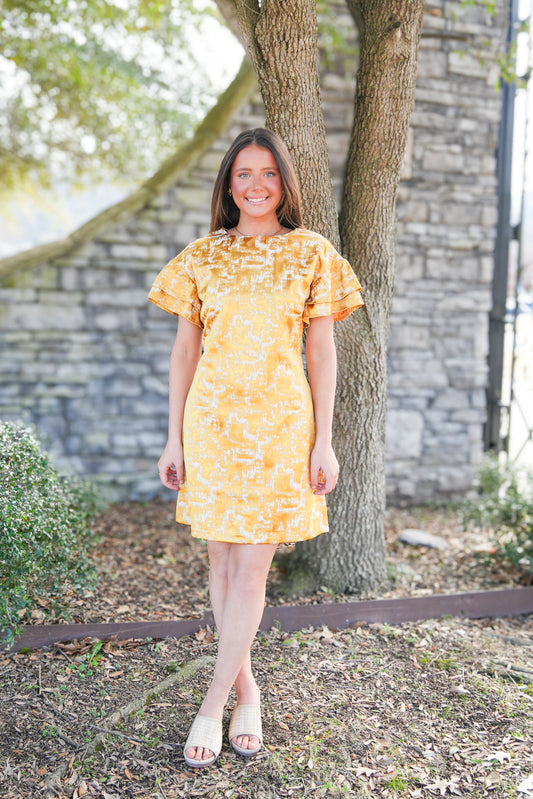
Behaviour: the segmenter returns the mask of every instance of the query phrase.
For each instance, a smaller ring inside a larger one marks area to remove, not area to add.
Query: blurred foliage
[[[174,151],[213,102],[220,87],[213,86],[204,69],[205,52],[198,52],[198,31],[218,18],[214,5],[207,0],[120,0],[104,3],[93,0],[0,0],[0,168],[5,189],[18,185],[28,176],[44,185],[67,175],[69,180],[88,172],[102,180],[108,177],[138,180],[153,171],[165,156]]]
[[[91,585],[94,580],[94,570],[87,554],[88,548],[95,538],[88,523],[95,512],[103,508],[104,504],[96,488],[89,483],[62,477],[52,463],[48,454],[42,450],[32,431],[16,424],[0,422],[0,639],[5,635],[12,638],[19,626],[20,620],[38,606],[50,607],[54,601],[58,601],[68,588]]]
[[[506,560],[525,573],[533,577],[533,475],[516,467],[511,462],[503,463],[496,455],[488,454],[483,460],[479,469],[478,496],[464,504],[462,509],[463,523],[493,529],[496,541],[495,556]]]

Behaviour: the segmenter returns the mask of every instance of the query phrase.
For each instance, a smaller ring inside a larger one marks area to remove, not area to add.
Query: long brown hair
[[[288,150],[284,142],[275,134],[263,127],[242,131],[235,139],[223,158],[214,186],[211,205],[211,233],[221,228],[230,229],[238,225],[240,212],[229,192],[232,166],[237,155],[244,148],[254,144],[269,150],[276,160],[280,173],[282,188],[282,198],[276,210],[279,224],[292,230],[303,226],[301,207],[301,197],[298,179]]]

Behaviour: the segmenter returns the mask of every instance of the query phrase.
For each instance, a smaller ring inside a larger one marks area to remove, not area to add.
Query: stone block
[[[424,261],[422,256],[405,255],[397,259],[397,270],[398,278],[403,281],[408,282],[421,279],[424,273]]]
[[[111,444],[114,452],[118,455],[126,454],[130,455],[137,452],[139,448],[136,436],[132,433],[128,434],[129,435],[115,434],[111,435]]]
[[[206,209],[210,208],[211,195],[205,188],[198,188],[190,187],[188,188],[182,188],[179,193],[179,201],[185,210],[194,209],[198,209],[205,214]]]
[[[398,206],[398,219],[402,221],[413,222],[426,222],[428,219],[428,203],[419,201],[419,202],[412,201],[410,202],[406,202]]]
[[[38,301],[38,293],[36,289],[30,288],[0,288],[0,305],[11,305],[21,303],[32,303]]]
[[[455,172],[463,174],[465,165],[465,159],[463,153],[455,153],[447,151],[432,150],[428,150],[424,153],[423,160],[423,169],[427,171],[447,172]]]
[[[60,287],[59,274],[59,269],[52,263],[46,263],[42,265],[34,267],[28,270],[23,270],[7,278],[14,287],[39,289],[43,288],[56,289]]]
[[[144,377],[142,383],[143,390],[149,392],[153,392],[159,395],[166,397],[168,396],[168,378],[166,376],[159,379],[154,376]]]
[[[50,306],[43,304],[33,304],[21,303],[7,308],[0,308],[0,324],[2,328],[19,328],[29,331],[36,331],[53,330],[70,331],[86,327],[86,319],[83,307],[74,305]]]
[[[463,391],[452,388],[449,388],[438,394],[432,406],[437,409],[454,410],[469,408],[469,399],[467,394]]]
[[[118,377],[117,379],[107,381],[103,389],[103,394],[107,397],[135,397],[141,395],[142,391],[141,382]]]
[[[413,410],[390,410],[387,415],[387,458],[413,458],[418,459],[422,451],[422,434],[424,426],[423,414]]]
[[[105,454],[109,451],[110,443],[110,437],[108,433],[100,431],[90,432],[83,435],[82,440],[82,453],[93,455],[98,454]]]
[[[447,68],[447,53],[437,51],[433,48],[426,50],[421,47],[419,61],[419,74],[424,78],[442,78],[446,76]]]
[[[441,87],[427,88],[419,84],[416,91],[415,103],[421,104],[426,103],[433,105],[440,105],[452,108],[457,108],[457,96],[454,92],[449,90],[445,81],[442,81]]]
[[[420,325],[410,324],[405,322],[402,324],[392,324],[390,330],[389,345],[390,351],[406,348],[410,348],[414,350],[425,349],[429,346],[429,329]]]
[[[486,364],[479,364],[468,359],[463,360],[447,358],[447,372],[450,384],[453,388],[470,390],[476,388],[485,388],[487,380],[487,368]]]
[[[126,332],[139,329],[139,322],[137,314],[134,310],[117,308],[99,313],[95,313],[93,322],[95,330],[106,331],[117,331]]]
[[[485,415],[483,411],[479,409],[469,408],[465,408],[454,412],[450,415],[451,421],[471,425],[482,425],[485,420]]]
[[[132,243],[128,244],[115,243],[110,246],[110,254],[113,259],[119,259],[123,261],[146,261],[151,262],[155,260],[164,260],[166,253],[164,245],[154,244],[149,245]]]
[[[481,214],[481,224],[490,228],[494,228],[497,224],[498,218],[498,209],[496,205],[486,205],[482,207]]]
[[[41,290],[39,293],[39,302],[48,306],[75,305],[81,305],[83,301],[84,295],[81,291],[68,291],[70,292],[61,291]]]
[[[122,289],[119,294],[109,287],[107,290],[100,290],[88,291],[85,296],[86,305],[92,305],[100,307],[109,306],[127,308],[144,307],[147,303],[147,297],[145,289],[142,287],[138,288]]]
[[[482,62],[481,58],[474,53],[470,53],[463,51],[459,51],[455,50],[450,52],[447,57],[448,61],[448,72],[466,76],[469,78],[476,77],[486,82],[488,73],[486,64]]]
[[[83,287],[83,276],[84,274],[82,270],[78,268],[69,266],[65,266],[60,269],[60,288],[65,292],[74,291]]]

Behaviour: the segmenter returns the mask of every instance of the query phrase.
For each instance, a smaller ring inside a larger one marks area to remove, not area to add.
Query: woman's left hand
[[[331,492],[335,487],[337,483],[339,472],[339,465],[331,445],[322,445],[315,443],[310,455],[310,482],[314,494],[319,495],[325,495]]]

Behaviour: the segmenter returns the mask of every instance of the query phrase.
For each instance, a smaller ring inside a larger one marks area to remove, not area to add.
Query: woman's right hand
[[[181,442],[173,441],[169,440],[159,460],[158,464],[159,476],[162,483],[168,488],[174,490],[179,490],[180,486],[185,482],[185,473],[183,451],[183,447]]]

